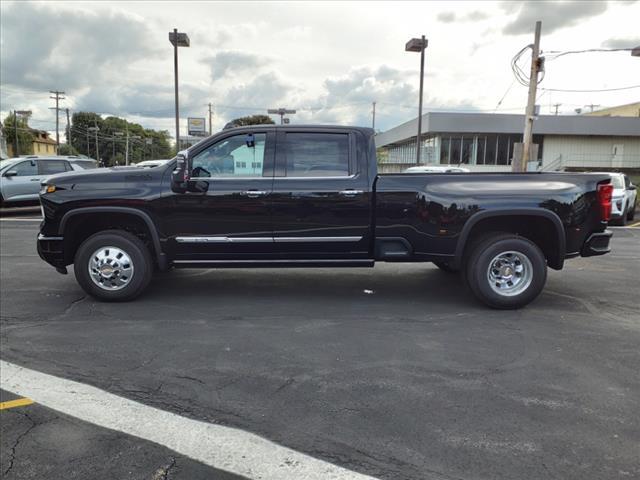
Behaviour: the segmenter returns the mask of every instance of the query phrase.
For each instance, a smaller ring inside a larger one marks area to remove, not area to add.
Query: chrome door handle
[[[267,191],[251,190],[247,190],[249,191],[244,191],[239,193],[243,196],[246,196],[250,198],[256,198],[267,195]]]
[[[343,196],[354,196],[363,194],[364,192],[361,190],[348,189],[346,190],[340,191],[339,194]]]

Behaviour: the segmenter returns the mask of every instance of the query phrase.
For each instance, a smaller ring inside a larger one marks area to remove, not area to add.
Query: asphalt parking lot
[[[638,300],[640,261],[640,228],[616,229],[610,256],[571,260],[562,272],[550,271],[546,291],[531,306],[516,312],[492,311],[474,301],[456,276],[445,274],[430,265],[380,265],[373,269],[319,270],[181,270],[159,275],[139,301],[123,304],[99,303],[84,295],[71,274],[62,277],[40,260],[35,251],[36,220],[4,217],[1,223],[0,293],[1,311],[0,356],[3,361],[76,382],[188,419],[249,432],[296,451],[351,471],[385,479],[603,479],[640,478],[640,307]],[[2,424],[1,467],[5,479],[66,478],[215,479],[240,478],[159,444],[64,414],[37,403],[0,411]],[[12,401],[16,396],[3,390],[0,401]]]

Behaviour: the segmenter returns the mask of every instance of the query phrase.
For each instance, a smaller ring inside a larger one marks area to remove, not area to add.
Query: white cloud
[[[543,51],[595,48],[636,40],[640,4],[616,2],[529,2],[525,3],[471,2],[374,3],[274,2],[181,3],[177,2],[138,3],[76,2],[50,4],[3,1],[1,7],[0,113],[5,114],[12,109],[33,109],[33,125],[50,129],[55,124],[48,89],[60,89],[68,94],[62,106],[130,117],[151,128],[172,128],[173,106],[173,54],[166,34],[175,27],[190,34],[191,48],[179,48],[181,116],[206,116],[208,102],[214,103],[214,128],[220,128],[234,117],[263,112],[264,108],[284,106],[299,109],[291,121],[371,124],[371,102],[377,101],[377,127],[387,129],[412,118],[417,112],[418,55],[403,51],[407,39],[424,33],[430,41],[426,52],[425,107],[492,110],[513,80],[508,61],[518,50],[531,41],[534,20],[543,19]],[[544,87],[594,89],[634,84],[640,76],[640,61],[625,52],[594,57],[575,55],[548,62]],[[638,90],[596,94],[544,94],[538,103],[563,103],[562,112],[590,103],[613,105],[637,100]],[[512,87],[502,104],[503,111],[517,111],[526,104],[526,88]]]

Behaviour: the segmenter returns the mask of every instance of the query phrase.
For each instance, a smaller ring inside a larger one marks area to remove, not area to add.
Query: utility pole
[[[56,113],[56,154],[58,154],[59,144],[60,146],[59,137],[59,101],[65,99],[65,97],[60,96],[65,94],[65,92],[55,90],[57,91],[49,91],[49,93],[56,95],[49,98],[55,100],[55,107],[50,107],[50,109],[55,109]]]
[[[599,107],[601,105],[597,104],[590,104],[585,106],[590,108],[590,112],[593,112],[595,107]]]
[[[21,111],[14,110],[13,114],[14,120],[14,156],[17,157],[19,156],[19,150],[18,131],[21,129],[18,127],[18,123],[17,119],[19,114],[21,119],[26,116],[27,118],[32,115],[32,110],[19,110]],[[25,121],[25,124],[28,128],[28,125]]]
[[[18,131],[17,114],[15,108],[13,113],[14,125],[14,155],[15,157],[19,157],[18,136]]]
[[[376,101],[372,102],[372,128],[375,132],[375,124],[376,106]]]
[[[114,141],[116,136],[117,138],[118,136],[118,138],[123,136],[125,134],[121,131],[115,131],[114,134]],[[119,151],[119,148],[118,149]],[[115,155],[114,156],[115,158]]]
[[[67,123],[66,132],[66,143],[70,146],[72,146],[70,130],[70,125],[71,127],[70,121],[69,108],[65,108],[66,114]]]
[[[93,131],[95,134],[95,144],[96,156],[96,160],[100,163],[99,149],[98,138],[98,134],[99,128],[97,125],[97,121],[94,121],[94,127],[88,127],[87,131]]]
[[[553,113],[557,116],[558,115],[558,111],[559,107],[563,104],[559,103],[554,104],[553,105],[555,108],[555,113]]]
[[[128,123],[124,126],[126,126],[126,134],[125,153],[125,165],[129,165],[129,140]],[[177,102],[176,104],[176,109],[177,107]]]
[[[535,28],[534,43],[532,47],[532,53],[531,68],[529,80],[529,85],[528,100],[525,115],[525,125],[521,158],[517,162],[517,155],[514,155],[512,170],[516,172],[526,171],[529,160],[532,141],[532,134],[535,111],[535,105],[539,72],[541,68],[541,63],[539,55],[541,28],[542,21],[536,21]]]
[[[210,101],[208,104],[209,122],[209,135],[212,135],[212,105]]]

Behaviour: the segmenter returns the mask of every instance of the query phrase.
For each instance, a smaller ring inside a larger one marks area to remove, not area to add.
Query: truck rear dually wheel
[[[471,253],[467,259],[465,275],[468,284],[471,290],[478,299],[490,307],[501,309],[514,309],[523,307],[535,299],[542,290],[546,281],[547,269],[546,260],[543,253],[536,244],[525,238],[511,234],[496,234],[482,239],[472,247]]]
[[[101,300],[110,301],[126,301],[137,297],[147,286],[152,276],[153,270],[153,263],[149,250],[140,239],[131,233],[119,230],[107,230],[93,235],[81,244],[76,253],[74,263],[74,270],[77,281],[86,293]]]

